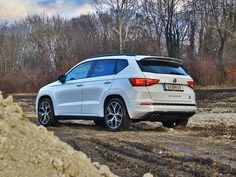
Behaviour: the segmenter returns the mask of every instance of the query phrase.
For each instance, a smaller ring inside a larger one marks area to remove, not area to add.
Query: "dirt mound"
[[[109,177],[114,176],[107,167],[98,163],[91,164],[91,162],[84,153],[76,151],[68,145],[62,142],[50,132],[49,132],[43,127],[39,127],[33,124],[26,119],[24,117],[22,109],[17,105],[19,104],[13,102],[13,98],[11,96],[4,100],[0,91],[0,177],[6,177],[4,176],[13,177],[21,176],[30,177],[32,176],[37,177],[67,177],[86,176],[90,177],[103,176]]]

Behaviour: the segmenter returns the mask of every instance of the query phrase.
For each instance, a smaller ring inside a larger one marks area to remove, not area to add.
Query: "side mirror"
[[[60,75],[58,78],[59,82],[62,82],[60,83],[64,84],[66,80],[66,76],[63,74],[64,75]]]

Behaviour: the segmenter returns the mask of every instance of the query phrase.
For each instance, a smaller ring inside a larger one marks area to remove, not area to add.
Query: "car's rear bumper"
[[[191,117],[195,114],[197,113],[195,112],[152,112],[148,113],[138,119],[132,119],[135,121],[133,122],[138,121],[149,121],[153,122],[160,121],[158,122],[173,120],[180,120],[187,119]]]
[[[134,120],[140,121],[141,120],[160,121],[167,120],[171,120],[184,119],[188,118],[192,116],[196,113],[197,109],[196,105],[194,104],[184,104],[186,103],[179,104],[175,103],[177,104],[163,103],[164,104],[156,103],[155,105],[155,103],[152,105],[140,105],[136,104],[130,105],[128,107],[128,111],[131,119]]]

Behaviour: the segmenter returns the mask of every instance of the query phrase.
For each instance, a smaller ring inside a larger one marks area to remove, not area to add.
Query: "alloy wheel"
[[[123,109],[120,103],[116,101],[111,102],[108,106],[107,106],[105,118],[106,122],[109,127],[109,128],[113,129],[117,129],[121,124],[123,119]]]
[[[50,122],[51,116],[51,108],[50,103],[46,101],[42,101],[39,107],[39,111],[38,112],[39,116],[39,120],[41,124],[45,125],[48,124],[49,120]]]

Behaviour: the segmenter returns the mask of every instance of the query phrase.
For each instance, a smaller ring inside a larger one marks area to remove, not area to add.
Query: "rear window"
[[[181,75],[188,75],[188,74],[184,68],[180,65],[176,63],[163,61],[153,60],[140,60],[142,61],[138,61],[140,68],[143,72],[147,72],[163,74]]]

